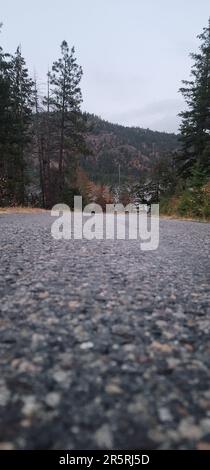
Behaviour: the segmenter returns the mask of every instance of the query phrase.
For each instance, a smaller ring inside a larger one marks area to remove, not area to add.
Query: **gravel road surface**
[[[53,240],[50,233],[51,217],[47,214],[0,215],[0,449],[149,449],[210,449],[210,224],[161,219],[160,248],[153,252],[142,252],[138,242],[134,240],[93,241],[81,240],[59,241]]]

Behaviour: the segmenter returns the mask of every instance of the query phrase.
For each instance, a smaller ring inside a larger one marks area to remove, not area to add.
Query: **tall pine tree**
[[[13,135],[11,121],[12,123],[12,111],[11,88],[11,72],[12,68],[11,61],[11,56],[3,51],[2,47],[0,47],[0,205],[10,204],[11,198],[9,183],[10,157],[11,142]],[[0,30],[2,25],[0,24]]]
[[[75,51],[73,47],[70,51],[66,41],[63,41],[61,45],[61,57],[53,63],[52,70],[49,74],[50,88],[50,98],[46,99],[48,106],[51,105],[51,109],[58,120],[59,137],[58,150],[58,197],[62,196],[65,184],[64,171],[68,166],[72,151],[79,148],[82,140],[81,133],[81,120],[80,107],[82,100],[82,96],[80,87],[80,83],[82,76],[82,69],[77,63],[75,56]]]
[[[33,83],[29,76],[22,54],[19,46],[14,56],[3,52],[2,48],[0,48],[0,159],[1,181],[0,192],[2,204],[24,204],[25,200],[26,180],[26,151],[30,138],[29,128],[31,121],[33,102]]]
[[[191,54],[194,64],[191,71],[191,81],[183,81],[183,86],[180,90],[185,99],[188,109],[180,114],[182,118],[181,130],[182,150],[179,155],[178,163],[179,171],[183,177],[191,176],[195,167],[199,168],[205,174],[209,174],[210,170],[210,20],[207,28],[204,28],[202,34],[198,36],[201,42],[199,49],[199,53],[195,54]]]
[[[25,61],[21,53],[21,49],[19,45],[12,60],[11,77],[11,90],[12,110],[13,120],[12,118],[13,134],[12,147],[11,151],[12,167],[12,172],[11,179],[13,180],[14,186],[13,190],[16,198],[18,204],[24,204],[25,200],[26,185],[27,181],[26,172],[26,150],[30,140],[30,126],[32,115],[32,111],[34,104],[34,86],[33,82],[29,76]]]

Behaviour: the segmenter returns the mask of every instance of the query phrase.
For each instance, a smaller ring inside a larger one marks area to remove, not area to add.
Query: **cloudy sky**
[[[177,131],[179,120],[176,115],[183,107],[182,98],[178,92],[181,80],[189,77],[191,61],[188,54],[198,48],[196,36],[207,25],[210,12],[209,0],[63,0],[38,0],[34,1],[22,0],[1,0],[0,20],[4,25],[0,40],[5,50],[14,51],[20,42],[31,73],[36,69],[41,87],[44,88],[47,69],[59,55],[59,46],[62,40],[66,39],[70,46],[75,45],[78,61],[83,67],[84,73],[82,88],[84,101],[83,108],[113,122],[167,131]]]

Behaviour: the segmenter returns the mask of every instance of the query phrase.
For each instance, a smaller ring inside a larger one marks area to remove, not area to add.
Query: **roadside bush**
[[[177,211],[179,215],[184,216],[191,217],[206,218],[210,217],[210,195],[206,194],[203,188],[194,188],[191,190],[187,190],[180,196]]]
[[[177,199],[174,195],[174,197],[165,197],[161,199],[160,200],[160,213],[163,214],[168,215],[172,215],[176,212],[177,204]]]
[[[193,200],[192,195],[190,191],[185,191],[179,199],[177,210],[178,214],[182,216],[191,215],[192,206],[193,204]]]
[[[198,185],[193,187],[189,187],[183,191],[178,195],[170,197],[165,197],[160,200],[160,213],[171,216],[177,216],[189,218],[207,219],[208,221],[210,218],[210,180],[207,184],[202,186]]]

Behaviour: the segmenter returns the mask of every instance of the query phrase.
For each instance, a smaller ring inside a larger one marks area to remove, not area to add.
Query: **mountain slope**
[[[108,184],[117,184],[119,177],[119,166],[120,164],[121,182],[130,180],[135,181],[142,177],[148,176],[152,168],[160,157],[176,150],[179,146],[178,135],[154,131],[135,127],[125,127],[121,125],[110,123],[94,115],[86,114],[88,130],[86,140],[91,154],[81,158],[81,165],[92,181]]]

